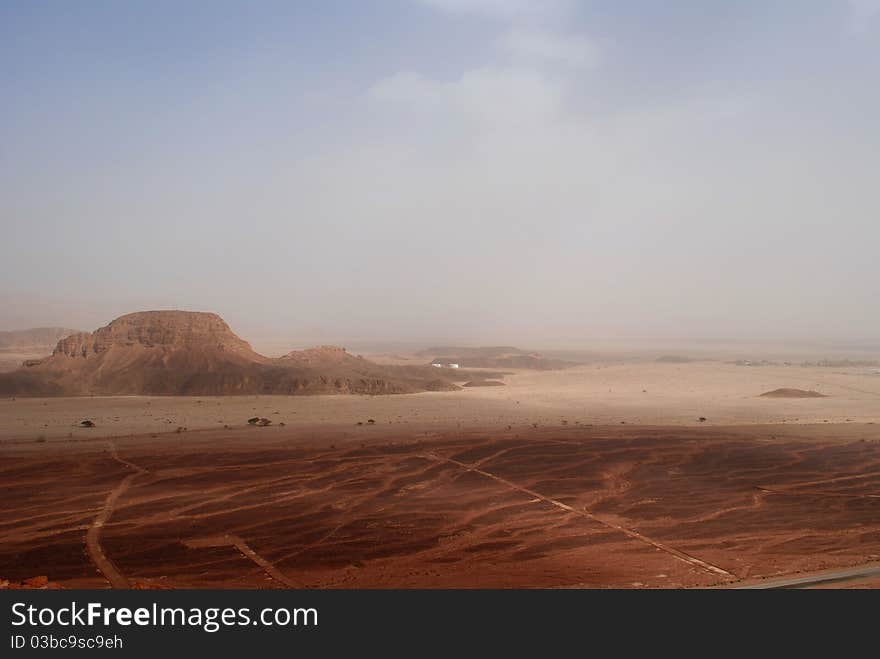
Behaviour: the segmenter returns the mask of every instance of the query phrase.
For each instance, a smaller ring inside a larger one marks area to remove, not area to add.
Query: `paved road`
[[[830,584],[880,576],[880,564],[870,564],[851,568],[778,579],[766,580],[736,587],[738,589],[787,589],[808,588],[815,585]]]

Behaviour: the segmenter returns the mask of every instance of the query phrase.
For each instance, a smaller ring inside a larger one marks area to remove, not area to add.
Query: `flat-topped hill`
[[[0,374],[0,395],[204,395],[346,393],[378,394],[415,392],[455,386],[437,380],[437,374],[418,369],[390,369],[349,354],[342,348],[327,346],[294,352],[277,359],[268,358],[254,351],[248,343],[235,334],[224,320],[215,313],[180,311],[147,311],[124,315],[91,333],[80,332],[59,340],[51,357],[29,361],[17,371]]]

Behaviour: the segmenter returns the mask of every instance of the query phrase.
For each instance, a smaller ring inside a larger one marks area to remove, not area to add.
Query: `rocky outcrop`
[[[329,345],[323,345],[317,347],[304,350],[291,351],[279,359],[280,363],[294,364],[306,366],[313,366],[318,365],[323,366],[346,363],[352,364],[369,362],[363,358],[350,355],[345,348]]]
[[[148,311],[125,315],[91,333],[76,333],[60,340],[50,357],[33,361],[18,371],[0,374],[0,395],[142,395],[323,394],[394,394],[456,387],[448,383],[437,384],[435,372],[424,378],[424,371],[381,366],[336,346],[327,346],[292,352],[278,359],[270,359],[253,351],[249,344],[236,335],[221,317],[212,313],[177,311]]]
[[[254,352],[248,343],[236,336],[224,320],[218,314],[202,312],[167,311],[148,311],[129,314],[116,319],[107,325],[91,333],[76,333],[59,341],[52,355],[83,358],[103,353],[114,347],[125,347],[140,346],[148,348],[161,348],[170,350],[191,349],[213,349],[243,356],[256,361],[265,361],[263,357]]]

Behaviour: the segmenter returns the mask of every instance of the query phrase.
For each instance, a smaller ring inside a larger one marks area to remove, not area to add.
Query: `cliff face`
[[[91,333],[77,333],[59,341],[52,355],[85,358],[105,352],[114,347],[129,347],[138,346],[171,350],[205,349],[223,351],[259,361],[266,359],[253,351],[248,343],[236,336],[224,320],[214,313],[173,311],[148,311],[129,314],[116,319],[107,325]]]
[[[235,335],[223,319],[214,313],[174,311],[148,311],[125,315],[91,333],[77,333],[60,340],[51,356],[42,360],[26,362],[24,369],[0,380],[0,392],[12,389],[12,393],[34,393],[78,395],[155,394],[216,394],[249,393],[259,386],[259,367],[270,360],[253,351],[247,342]]]

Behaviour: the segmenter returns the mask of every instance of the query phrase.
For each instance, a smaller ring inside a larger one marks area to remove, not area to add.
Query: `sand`
[[[512,424],[577,424],[696,425],[702,423],[712,425],[818,423],[880,423],[880,376],[860,368],[840,369],[792,366],[743,367],[717,362],[678,364],[646,362],[584,366],[556,371],[518,371],[504,378],[505,387],[470,387],[459,391],[380,396],[318,396],[140,397],[29,398],[0,399],[0,440],[68,437],[83,438],[169,431],[183,426],[189,430],[246,425],[247,418],[259,416],[294,427],[310,427],[327,423],[354,424],[374,418],[379,425],[400,424],[416,427],[505,427]],[[759,397],[764,391],[794,387],[813,389],[829,397],[797,399]],[[96,428],[86,429],[77,427],[84,418],[95,422]]]

